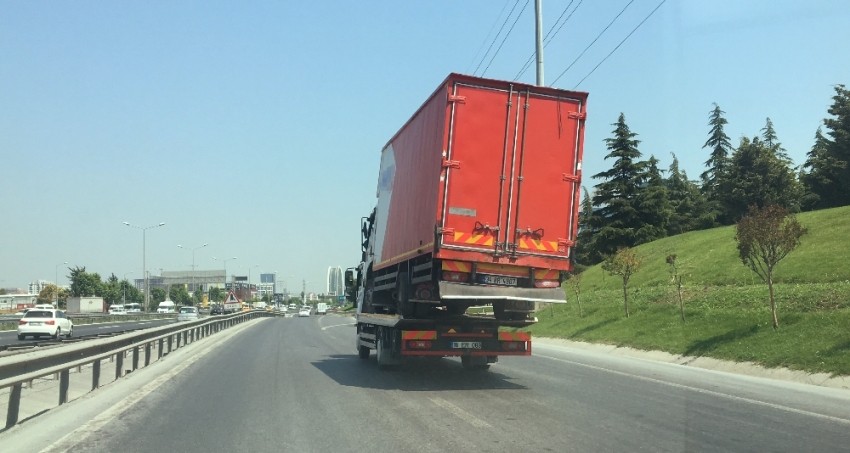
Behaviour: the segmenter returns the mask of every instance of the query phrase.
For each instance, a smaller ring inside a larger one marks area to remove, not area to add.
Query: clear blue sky
[[[516,0],[403,2],[301,1],[4,2],[0,8],[0,203],[0,287],[22,288],[36,279],[52,280],[58,263],[61,284],[67,284],[67,266],[85,266],[88,271],[140,279],[142,272],[142,233],[121,224],[125,221],[144,226],[165,222],[166,226],[147,232],[147,269],[189,270],[193,258],[189,248],[210,244],[194,253],[197,269],[222,269],[211,257],[239,257],[227,263],[228,274],[275,272],[292,289],[307,279],[307,291],[322,291],[328,265],[353,266],[359,258],[359,219],[373,208],[380,149],[450,71],[513,80],[533,51],[533,0],[529,4],[493,60],[481,58]],[[607,168],[605,142],[620,111],[624,113],[645,157],[654,154],[666,169],[674,151],[692,179],[705,170],[708,113],[716,101],[726,113],[728,134],[736,145],[741,136],[758,134],[768,116],[796,165],[802,163],[830,103],[834,83],[850,84],[850,12],[845,1],[669,0],[577,89],[590,92],[584,167],[586,187],[598,182],[586,177]],[[545,50],[546,84],[551,84],[629,1],[584,1]],[[658,4],[658,0],[636,0],[594,45],[554,85],[571,90]],[[548,31],[569,2],[544,0],[544,26]],[[533,67],[518,79],[534,82]]]

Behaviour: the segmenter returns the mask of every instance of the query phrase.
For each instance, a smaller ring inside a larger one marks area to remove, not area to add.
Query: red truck
[[[358,306],[358,352],[364,359],[372,348],[378,351],[379,363],[390,363],[405,355],[462,356],[465,365],[484,366],[504,354],[529,355],[531,344],[527,334],[500,334],[498,326],[525,326],[536,321],[533,314],[536,302],[565,302],[565,295],[561,285],[564,273],[572,268],[570,259],[578,227],[582,153],[587,93],[461,75],[450,74],[382,150],[375,210],[362,220],[362,253],[360,265],[345,272],[347,295]],[[469,306],[492,305],[494,316],[486,317],[465,314]]]

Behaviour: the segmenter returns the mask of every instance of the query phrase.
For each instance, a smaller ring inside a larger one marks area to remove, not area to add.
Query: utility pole
[[[536,48],[536,82],[538,86],[544,86],[543,52],[542,33],[542,0],[535,0],[535,14]]]

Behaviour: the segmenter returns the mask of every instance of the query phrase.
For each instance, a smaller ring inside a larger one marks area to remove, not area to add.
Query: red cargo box
[[[587,93],[451,74],[382,150],[376,221],[375,269],[380,269],[427,253],[438,259],[515,265],[560,270],[570,270],[569,256],[575,240],[580,199],[581,165]]]

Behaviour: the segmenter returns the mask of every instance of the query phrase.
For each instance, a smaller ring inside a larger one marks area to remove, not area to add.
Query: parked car
[[[41,336],[52,336],[55,340],[64,334],[67,338],[71,337],[73,332],[73,323],[66,315],[64,311],[53,309],[31,309],[18,321],[17,334],[19,340],[23,340],[27,336],[31,336],[34,338]]]
[[[180,308],[177,318],[178,321],[191,321],[198,320],[199,316],[198,309],[193,306],[185,306]]]

